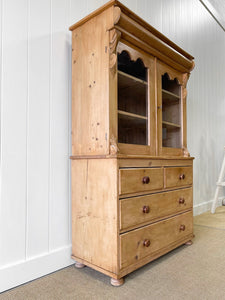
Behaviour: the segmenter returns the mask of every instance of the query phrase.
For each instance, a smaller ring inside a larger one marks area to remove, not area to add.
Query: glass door
[[[176,79],[170,80],[166,72],[162,77],[162,147],[177,148],[182,148],[181,121],[181,86]]]
[[[170,156],[183,155],[184,141],[186,138],[186,131],[185,133],[186,126],[184,126],[186,119],[186,107],[182,97],[183,93],[182,78],[182,74],[158,62],[157,68],[158,73],[157,78],[158,78],[157,82],[158,104],[158,114],[157,112],[158,120],[158,149],[159,155],[163,155]]]
[[[134,62],[130,59],[129,55],[126,51],[122,51],[122,53],[118,55],[118,139],[119,143],[133,144],[144,145],[148,145],[148,113],[147,115],[148,103],[147,105],[148,99],[147,94],[148,90],[147,75],[147,70],[140,59]]]
[[[143,55],[127,46],[123,45],[117,55],[117,67],[118,81],[117,100],[118,108],[117,106],[118,120],[118,140],[120,152],[123,152],[129,154],[150,154],[150,144],[151,140],[150,129],[150,117],[149,84],[149,77],[150,75],[148,62],[149,58],[142,57]]]

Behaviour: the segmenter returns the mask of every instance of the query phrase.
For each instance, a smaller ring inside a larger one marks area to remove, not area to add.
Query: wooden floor
[[[202,214],[194,217],[194,224],[197,225],[215,228],[220,229],[225,229],[225,206],[222,206],[217,208],[215,214],[213,214],[209,211]]]

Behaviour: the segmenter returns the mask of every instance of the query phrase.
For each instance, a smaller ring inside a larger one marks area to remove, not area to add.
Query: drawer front
[[[137,197],[129,198],[120,200],[120,229],[122,230],[137,226],[137,225],[148,222],[177,213],[181,212],[188,209],[192,208],[192,195],[193,193],[192,188],[187,188],[174,191]]]
[[[164,188],[163,187],[163,169],[161,168],[143,168],[139,169],[120,169],[119,174],[120,172],[120,180],[119,193],[120,195],[125,194],[155,190]]]
[[[164,169],[165,173],[165,188],[176,187],[184,186],[188,185],[192,185],[193,179],[193,174],[192,167],[170,167]]]
[[[187,236],[193,232],[193,219],[192,212],[188,212],[168,219],[163,221],[158,222],[140,229],[134,230],[120,235],[121,258],[120,265],[121,269],[129,266],[137,262],[145,257],[157,254],[157,251],[163,251],[163,247],[164,248],[175,242],[183,239]]]

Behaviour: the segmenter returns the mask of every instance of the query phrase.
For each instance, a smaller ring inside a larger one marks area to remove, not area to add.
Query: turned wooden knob
[[[180,174],[179,178],[180,180],[184,180],[185,178],[185,174]]]
[[[150,180],[149,176],[144,176],[142,180],[143,185],[144,184],[148,184],[150,181]]]
[[[185,225],[180,225],[180,231],[184,231],[185,229]]]
[[[143,206],[143,213],[149,213],[150,211],[150,210],[149,206]]]
[[[150,240],[146,239],[143,241],[143,246],[148,247],[150,246]]]
[[[184,204],[185,203],[185,199],[184,198],[180,198],[179,200],[179,204]]]

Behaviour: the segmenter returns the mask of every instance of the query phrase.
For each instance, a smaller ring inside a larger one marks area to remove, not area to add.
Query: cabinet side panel
[[[95,17],[83,25],[79,27],[72,32],[72,155],[100,155],[108,154],[109,150],[109,103],[108,105],[109,93],[109,55],[108,51],[109,33],[107,30],[112,22],[111,9],[108,9],[100,15]]]
[[[73,256],[83,259],[92,264],[114,273],[117,273],[117,236],[118,232],[117,209],[118,205],[117,188],[117,161],[114,159],[86,159],[82,160],[73,160],[72,163],[72,248]]]

